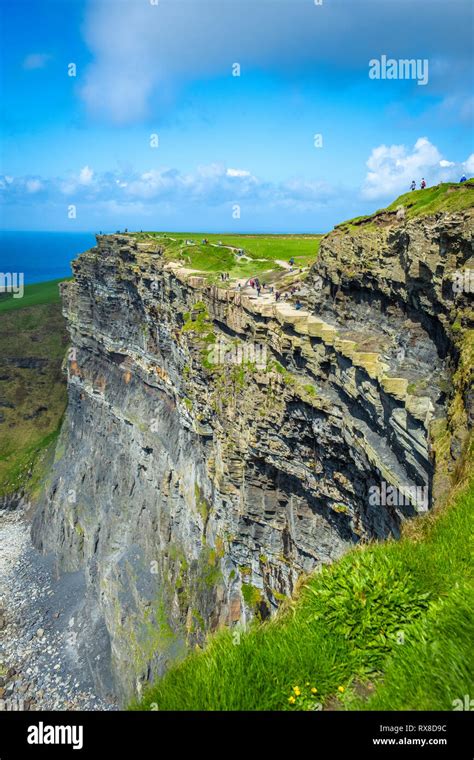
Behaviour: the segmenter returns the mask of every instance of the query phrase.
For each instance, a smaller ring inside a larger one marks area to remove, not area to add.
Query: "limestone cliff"
[[[87,614],[104,620],[109,634],[117,693],[125,700],[194,645],[204,646],[206,633],[222,625],[244,624],[257,615],[264,620],[295,587],[299,576],[335,559],[358,541],[399,535],[400,523],[441,498],[460,456],[473,413],[469,351],[473,351],[468,292],[453,292],[453,279],[472,257],[473,210],[408,219],[399,214],[379,214],[366,222],[338,227],[322,241],[319,260],[309,273],[302,296],[303,308],[211,283],[206,277],[171,264],[161,246],[124,235],[98,236],[97,245],[74,262],[74,280],[63,285],[63,299],[72,345],[67,361],[69,403],[46,493],[35,518],[33,534],[37,546],[56,552],[64,569],[86,568],[89,592]],[[372,496],[391,487],[409,495],[403,503],[378,503]]]

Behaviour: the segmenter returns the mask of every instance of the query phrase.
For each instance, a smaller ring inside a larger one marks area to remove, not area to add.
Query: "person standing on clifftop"
[[[413,180],[410,187],[411,191],[417,190],[416,189],[416,184],[415,180]]]
[[[425,189],[426,187],[426,183],[424,178],[423,177],[420,185],[421,189]]]

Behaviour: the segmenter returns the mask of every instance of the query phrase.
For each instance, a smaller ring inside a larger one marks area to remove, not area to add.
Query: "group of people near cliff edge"
[[[272,285],[267,286],[265,283],[260,283],[259,278],[257,277],[253,277],[248,282],[249,286],[256,290],[258,298],[262,290],[271,295],[274,295],[276,302],[281,301],[287,301],[294,297],[298,290],[298,286],[292,286],[288,291],[284,292],[277,290],[276,291]],[[295,307],[298,310],[302,308],[302,304],[298,298],[296,298]],[[237,289],[241,291],[243,286],[239,282]]]
[[[420,185],[420,189],[425,189],[426,187],[426,182],[424,178],[422,178]],[[411,191],[417,190],[416,189],[416,182],[417,181],[413,180],[410,187]]]
[[[266,287],[265,283],[261,284],[259,279],[260,278],[256,277],[255,278],[251,278],[249,281],[249,285],[256,290],[257,294],[257,296],[260,296],[261,289]]]
[[[426,182],[424,178],[422,178],[420,185],[420,189],[422,189],[422,190],[426,188]],[[411,191],[417,190],[416,189],[416,182],[417,181],[413,180],[410,186]],[[459,181],[461,183],[466,182],[467,178],[465,174],[463,174]]]

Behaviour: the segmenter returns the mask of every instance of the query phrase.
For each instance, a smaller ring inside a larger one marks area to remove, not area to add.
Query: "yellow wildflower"
[[[312,693],[315,694],[317,693],[317,689],[316,687],[312,687],[311,690]]]
[[[296,700],[294,696],[290,696],[288,699],[288,701],[290,704],[294,704],[296,701]]]
[[[344,693],[345,689],[345,687],[344,686],[340,686],[339,685],[338,690],[341,694]]]
[[[294,688],[293,686],[293,691],[296,696],[300,696],[301,692],[299,686],[295,686]]]

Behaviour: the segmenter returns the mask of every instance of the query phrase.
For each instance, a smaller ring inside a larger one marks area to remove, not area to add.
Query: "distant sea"
[[[72,232],[0,231],[0,273],[24,273],[24,285],[72,276],[70,262],[80,253],[96,245],[95,234],[91,232]]]

